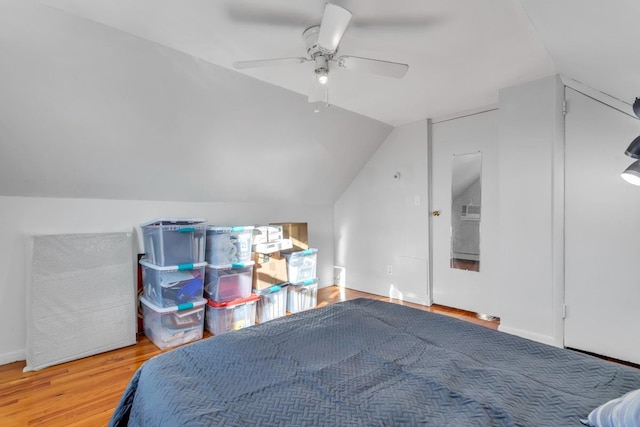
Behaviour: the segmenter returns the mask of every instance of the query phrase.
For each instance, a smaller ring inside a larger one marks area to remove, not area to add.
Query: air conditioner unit
[[[474,204],[468,204],[462,205],[461,218],[463,220],[472,220],[479,221],[480,219],[481,206]]]

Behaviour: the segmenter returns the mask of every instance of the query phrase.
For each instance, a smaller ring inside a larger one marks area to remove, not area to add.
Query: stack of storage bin
[[[206,231],[206,242],[205,259],[206,263],[205,276],[204,295],[207,300],[205,328],[211,333],[215,335],[249,326],[255,324],[256,302],[260,298],[251,293],[254,262],[251,259],[251,243],[254,226],[215,226],[209,225]]]
[[[259,226],[254,229],[252,245],[253,253],[253,258],[256,263],[253,280],[254,292],[260,296],[257,307],[258,322],[262,323],[285,315],[287,306],[287,290],[286,260],[280,251],[292,248],[291,239],[284,239],[282,226]]]
[[[158,347],[164,349],[200,339],[203,335],[204,315],[204,306],[206,302],[203,298],[204,277],[206,263],[204,262],[206,227],[204,219],[159,218],[141,225],[146,256],[139,261],[142,267],[143,293],[140,299],[143,311],[144,334]]]
[[[317,265],[317,255],[318,249],[311,248],[306,250],[286,253],[283,254],[286,259],[287,265],[287,274],[289,283],[288,288],[287,311],[294,313],[306,310],[317,306],[317,297],[318,279],[316,275]]]
[[[309,248],[308,241],[308,236],[307,223],[301,222],[292,222],[288,223],[271,223],[271,226],[279,226],[283,231],[283,238],[292,240],[292,248],[282,253],[286,261],[286,265],[288,285],[287,311],[293,313],[306,310],[315,307],[317,302],[318,279],[316,274],[317,268],[317,249]]]

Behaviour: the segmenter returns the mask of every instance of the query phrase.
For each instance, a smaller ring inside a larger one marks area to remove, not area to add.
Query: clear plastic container
[[[171,266],[185,264],[194,264],[204,262],[206,235],[206,226],[204,219],[196,218],[191,219],[175,218],[160,218],[148,222],[141,225],[143,240],[147,261],[158,266]]]
[[[169,307],[189,302],[197,301],[203,298],[203,294],[205,271],[206,263],[190,264],[184,264],[180,266],[158,266],[143,259],[139,261],[142,267],[142,272],[144,296],[151,302],[162,307]]]
[[[313,308],[317,305],[317,299],[318,279],[314,278],[302,282],[288,285],[287,298],[287,312],[295,313],[307,310]]]
[[[252,248],[251,244],[254,226],[228,226],[224,227],[216,226],[208,226],[206,230],[206,252],[205,259],[208,264],[215,266],[223,266],[236,263],[241,263],[250,261]]]
[[[223,303],[219,303],[211,300],[207,300],[206,311],[206,317],[205,328],[214,335],[236,330],[254,325],[256,316],[256,302],[261,298],[256,295],[251,295],[250,297]]]
[[[247,261],[249,262],[232,264],[225,266],[217,266],[207,265],[206,269],[205,278],[204,294],[206,298],[219,302],[226,302],[235,300],[241,298],[246,298],[251,295],[253,270],[254,261]]]
[[[310,249],[302,251],[286,253],[281,253],[287,259],[287,269],[288,281],[291,283],[299,283],[316,277],[317,254],[318,250],[310,247]]]
[[[277,318],[285,316],[287,307],[287,287],[278,285],[265,289],[253,291],[261,297],[257,304],[256,313],[259,324]]]
[[[145,335],[158,347],[162,349],[173,347],[183,344],[201,339],[203,336],[203,332],[205,313],[205,307],[206,300],[202,298],[198,301],[171,307],[160,307],[154,304],[142,295],[140,298],[143,312],[143,322]]]

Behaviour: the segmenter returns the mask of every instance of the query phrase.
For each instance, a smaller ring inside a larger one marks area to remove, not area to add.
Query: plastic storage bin
[[[248,262],[251,258],[251,245],[254,226],[234,226],[230,227],[208,226],[206,232],[206,254],[205,259],[208,264],[216,266],[222,266],[230,264]]]
[[[313,308],[317,305],[317,294],[318,284],[317,286],[318,279],[314,278],[298,283],[288,285],[287,298],[287,312],[295,313],[307,310]]]
[[[263,323],[270,320],[284,316],[286,314],[287,302],[287,287],[277,285],[266,289],[253,291],[261,298],[257,303],[256,312],[258,323]]]
[[[256,310],[256,302],[261,298],[256,295],[251,295],[250,297],[223,303],[219,303],[211,300],[207,300],[206,311],[206,317],[205,328],[211,333],[215,335],[251,326],[255,324]]]
[[[190,264],[184,264],[180,266],[158,266],[143,259],[139,261],[142,267],[142,272],[144,295],[149,301],[162,307],[168,307],[188,302],[199,301],[203,296],[205,269],[206,263]]]
[[[254,261],[249,261],[245,263],[240,263],[217,267],[210,265],[206,266],[204,293],[206,298],[219,302],[226,302],[242,298],[248,298],[251,294],[253,270]]]
[[[192,264],[204,262],[204,257],[206,233],[206,226],[204,219],[159,218],[148,222],[141,225],[143,240],[147,261],[153,264],[161,266],[169,266],[185,264]]]
[[[203,336],[203,330],[205,314],[205,307],[206,300],[202,298],[192,303],[186,303],[179,306],[167,307],[160,307],[152,303],[142,295],[140,299],[143,311],[143,322],[145,335],[157,346],[162,349],[172,347],[201,339]]]
[[[286,258],[287,264],[287,269],[288,281],[291,283],[298,283],[306,280],[316,278],[317,249],[312,248],[307,250],[281,254]]]

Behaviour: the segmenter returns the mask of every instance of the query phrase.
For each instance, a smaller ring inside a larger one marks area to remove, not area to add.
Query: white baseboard
[[[533,333],[529,331],[509,327],[509,326],[501,324],[498,328],[499,331],[514,335],[542,343],[557,347],[563,347],[555,342],[554,337],[540,334]]]
[[[410,294],[408,295],[404,295],[404,301],[421,305],[426,306],[430,306],[431,304],[429,296],[419,296]]]
[[[13,362],[26,360],[26,348],[21,350],[14,351],[12,352],[0,353],[0,365],[8,364]]]

